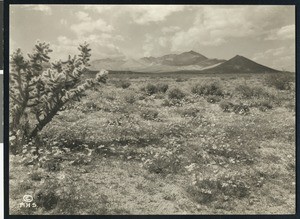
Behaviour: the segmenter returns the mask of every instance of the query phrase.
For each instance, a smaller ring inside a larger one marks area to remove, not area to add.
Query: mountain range
[[[205,56],[192,50],[188,52],[184,52],[180,54],[170,54],[159,57],[145,57],[138,59],[119,59],[121,58],[111,59],[113,58],[100,59],[92,61],[90,69],[98,71],[98,70],[103,69],[114,71],[122,71],[143,72],[154,73],[177,72],[185,72],[196,71],[200,73],[254,73],[279,72],[279,71],[257,63],[245,57],[238,55],[228,60],[212,58],[208,58]]]

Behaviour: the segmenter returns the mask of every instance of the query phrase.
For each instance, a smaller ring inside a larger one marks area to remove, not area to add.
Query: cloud
[[[80,21],[91,21],[91,18],[88,13],[81,11],[77,12],[75,14]]]
[[[95,31],[104,32],[111,32],[114,30],[113,26],[110,25],[100,18],[94,21],[87,18],[83,18],[87,20],[80,22],[81,23],[71,25],[71,30],[72,30],[78,35],[84,35],[95,32]]]
[[[82,36],[75,39],[71,39],[65,36],[60,36],[56,39],[58,43],[52,46],[53,50],[53,54],[56,59],[66,59],[69,54],[73,55],[78,54],[78,48],[77,50],[78,45],[84,42],[88,42],[90,45],[91,50],[92,48],[92,58],[100,58],[115,57],[119,57],[124,56],[119,47],[115,45],[114,41],[123,40],[118,37],[119,36],[113,36],[105,33],[97,35],[93,34],[86,36]]]
[[[253,60],[263,64],[265,63],[271,65],[271,67],[281,70],[284,69],[284,70],[295,71],[295,46],[282,46],[284,47],[280,47],[273,49],[269,49],[265,51],[257,53],[253,55]]]
[[[243,7],[203,7],[198,9],[198,12],[194,22],[189,29],[178,32],[172,37],[171,41],[173,42],[172,49],[173,51],[181,50],[184,48],[192,48],[197,44],[207,46],[218,46],[226,42],[229,38],[244,37],[248,37],[254,35],[256,32],[257,27],[250,22],[250,20],[246,19],[247,8]]]
[[[275,30],[270,31],[270,32],[265,39],[266,40],[291,40],[295,39],[295,25],[293,24],[291,25],[287,25],[277,29],[274,31]]]
[[[182,50],[185,48],[191,48],[196,45],[209,46],[218,46],[223,44],[234,38],[252,38],[258,40],[263,39],[263,36],[271,30],[283,24],[286,18],[286,13],[282,13],[290,8],[283,8],[271,6],[206,6],[204,7],[200,7],[196,9],[197,15],[194,21],[188,29],[177,32],[170,40],[173,42],[172,49],[174,51]],[[293,25],[289,25],[280,28],[276,33],[276,38],[292,38],[294,34],[293,31]]]
[[[136,5],[110,6],[106,5],[98,6],[89,6],[85,6],[86,11],[87,10],[91,10],[100,14],[110,13],[110,16],[116,16],[114,17],[121,16],[125,14],[127,14],[131,16],[132,22],[141,25],[143,25],[151,23],[160,22],[165,20],[167,16],[171,15],[173,13],[178,12],[184,10],[185,6],[179,5],[170,5],[166,6],[154,5]]]
[[[164,27],[162,28],[162,32],[165,34],[172,33],[176,32],[180,30],[180,27],[176,26],[167,26],[169,27]]]
[[[150,23],[151,22],[159,22],[165,20],[167,16],[171,15],[172,13],[182,11],[184,8],[184,6],[177,6],[175,5],[163,7],[162,6],[154,5],[150,6],[149,5],[145,6],[135,6],[131,8],[130,12],[133,19],[137,24],[141,24],[141,25]]]
[[[69,24],[68,23],[66,19],[60,19],[60,24],[65,25]]]
[[[31,10],[43,12],[47,15],[51,15],[52,14],[52,10],[50,6],[46,5],[24,5],[23,8],[27,8],[25,9]]]

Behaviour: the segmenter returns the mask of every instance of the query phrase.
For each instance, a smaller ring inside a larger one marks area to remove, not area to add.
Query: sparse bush
[[[219,104],[220,108],[224,111],[222,112],[235,112],[237,114],[245,115],[249,113],[250,111],[250,107],[247,105],[241,103],[239,104],[234,104],[228,101],[224,101]]]
[[[149,172],[152,173],[160,174],[165,175],[171,173],[175,174],[179,172],[181,169],[181,160],[175,155],[174,154],[170,155],[166,155],[162,154],[163,155],[156,155],[158,156],[149,162],[146,166]]]
[[[92,101],[89,101],[84,104],[83,105],[81,110],[83,113],[92,112],[99,111],[100,109],[100,108],[96,103]]]
[[[222,90],[219,84],[215,82],[216,83],[206,84],[197,84],[192,87],[191,92],[198,95],[203,96],[211,95],[222,96],[224,95]]]
[[[178,88],[174,88],[170,90],[169,89],[168,95],[169,99],[181,100],[182,99],[185,97],[185,93],[184,93]]]
[[[161,104],[161,106],[165,107],[169,107],[173,105],[172,104],[169,100],[166,99],[165,98]]]
[[[278,89],[279,90],[290,90],[291,88],[291,83],[294,82],[295,82],[295,76],[289,73],[279,73],[277,74],[271,75],[266,78],[266,83],[270,86],[272,86]]]
[[[166,93],[166,91],[167,91],[169,87],[168,84],[165,84],[161,83],[156,85],[157,89],[157,91],[162,93]]]
[[[124,98],[124,99],[127,103],[132,104],[136,101],[135,95],[131,94],[127,94],[129,95],[125,95]]]
[[[159,113],[157,112],[159,111],[148,109],[144,110],[140,113],[140,115],[141,117],[146,120],[153,120],[157,119]]]

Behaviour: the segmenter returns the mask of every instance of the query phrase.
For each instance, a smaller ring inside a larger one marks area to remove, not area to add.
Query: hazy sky
[[[111,57],[121,57],[140,58],[144,56],[159,56],[171,53],[178,53],[191,50],[198,52],[210,58],[216,58],[229,59],[237,54],[242,55],[260,63],[275,68],[295,71],[295,6],[232,6],[210,5],[189,6],[179,5],[95,5],[10,5],[10,45],[11,49],[21,48],[24,53],[29,53],[37,40],[49,42],[54,51],[52,55],[54,59],[65,59],[68,54],[76,54],[78,43],[86,41],[92,46],[92,59]]]

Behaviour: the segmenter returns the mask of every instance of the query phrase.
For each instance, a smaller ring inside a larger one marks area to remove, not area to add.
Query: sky
[[[229,59],[237,55],[242,55],[259,63],[281,70],[295,71],[295,6],[267,6],[259,5],[253,6],[243,5],[237,6],[227,5],[10,5],[10,52],[20,47],[24,54],[31,52],[36,41],[49,42],[53,51],[51,57],[54,61],[60,59],[65,60],[69,54],[78,54],[77,46],[85,41],[89,43],[92,50],[92,59],[109,58],[139,58],[151,56],[157,57],[168,54],[176,54],[192,50],[196,51],[209,58]]]

